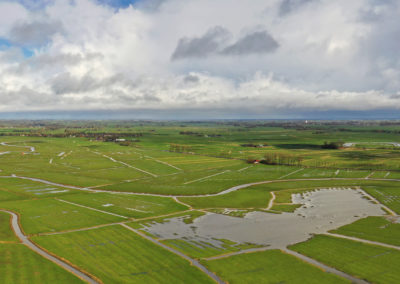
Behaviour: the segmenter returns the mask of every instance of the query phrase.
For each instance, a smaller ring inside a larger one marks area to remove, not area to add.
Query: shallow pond
[[[277,214],[262,212],[249,212],[243,219],[219,214],[209,213],[194,220],[193,224],[185,224],[181,218],[172,218],[163,223],[154,223],[144,229],[150,233],[162,239],[181,239],[206,242],[215,246],[220,246],[218,239],[226,239],[241,243],[251,243],[270,246],[272,248],[282,248],[292,244],[307,240],[313,234],[324,233],[368,216],[381,216],[385,214],[380,205],[373,202],[367,198],[362,190],[346,189],[323,189],[301,194],[292,195],[293,203],[302,204],[294,213],[287,213]]]

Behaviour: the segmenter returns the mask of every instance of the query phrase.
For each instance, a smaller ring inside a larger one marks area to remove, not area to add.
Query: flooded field
[[[243,219],[219,214],[209,213],[194,220],[193,224],[186,224],[182,217],[169,219],[163,223],[154,223],[143,229],[148,232],[162,239],[183,239],[190,242],[200,243],[207,243],[212,246],[220,247],[221,243],[218,239],[227,239],[239,243],[250,243],[268,246],[272,248],[283,248],[289,245],[307,240],[313,234],[325,233],[328,231],[353,222],[359,219],[369,216],[381,216],[385,214],[380,205],[370,200],[361,189],[323,189],[305,193],[293,195],[292,199],[293,203],[302,204],[294,213],[287,213],[277,214],[262,212],[250,212]]]

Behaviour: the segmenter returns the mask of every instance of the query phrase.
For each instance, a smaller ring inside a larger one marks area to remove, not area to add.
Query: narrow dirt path
[[[369,178],[375,174],[375,171],[374,171],[370,173],[364,178],[367,179],[371,179]]]
[[[237,255],[248,253],[260,252],[272,249],[269,247],[261,247],[259,248],[254,248],[242,250],[235,252],[228,253],[211,257],[205,258],[202,259],[208,261],[212,260],[215,260],[225,258],[232,256]]]
[[[284,248],[285,249],[280,249],[284,252],[302,260],[319,268],[329,273],[335,274],[339,276],[349,280],[353,283],[360,284],[368,284],[369,282],[360,279],[352,276],[336,269],[326,265],[313,259],[306,256],[298,253],[294,251]]]
[[[157,162],[168,166],[180,171],[182,171],[182,169],[175,166],[166,162],[159,160],[153,157],[149,156],[148,157],[147,155],[143,157],[149,158]]]
[[[198,179],[183,183],[185,185],[193,183],[199,181],[203,180],[216,176],[223,174],[230,171],[231,170],[225,170],[225,171],[211,175],[204,177]]]
[[[339,238],[346,239],[350,240],[364,243],[372,245],[380,246],[393,249],[398,250],[400,251],[400,246],[397,246],[383,243],[374,241],[367,240],[349,236],[337,234],[326,232],[328,233],[323,233],[326,235]]]
[[[18,221],[18,215],[13,212],[5,210],[0,210],[0,211],[5,212],[11,215],[12,217],[11,225],[16,235],[21,241],[26,246],[40,255],[75,275],[81,279],[89,283],[94,284],[98,284],[100,283],[91,278],[87,275],[65,262],[51,255],[37,246],[26,237],[23,233]]]
[[[187,260],[194,266],[198,268],[205,273],[215,281],[220,284],[224,284],[225,282],[220,279],[217,275],[210,271],[204,266],[197,261],[197,260],[193,259],[177,250],[174,249],[160,242],[153,238],[142,233],[141,232],[130,227],[125,224],[121,224],[121,227],[122,226],[129,230],[134,232],[144,238],[161,247],[183,258]]]
[[[280,177],[277,179],[281,179],[296,173],[300,171],[304,170],[304,168],[300,168],[302,169],[299,169],[287,174]]]
[[[106,155],[101,155],[106,158],[107,158],[113,162],[122,164],[130,168],[132,168],[136,170],[152,176],[154,177],[158,177],[158,175],[154,174],[149,172],[133,166],[127,163],[120,161],[117,160],[113,158]]]

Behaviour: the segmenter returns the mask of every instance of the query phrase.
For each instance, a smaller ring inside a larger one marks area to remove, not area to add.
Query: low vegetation
[[[238,283],[291,283],[295,284],[310,283],[320,284],[321,283],[350,283],[350,282],[335,275],[327,273],[292,256],[284,253],[278,250],[270,250],[268,251],[244,254],[233,256],[226,258],[204,262],[206,266],[215,271],[226,281],[233,284]]]
[[[362,243],[344,239],[321,235],[318,235],[308,241],[294,245],[289,248],[319,261],[330,266],[334,267],[351,275],[353,275],[372,283],[396,283],[400,282],[400,271],[397,269],[400,264],[400,251],[396,250]]]

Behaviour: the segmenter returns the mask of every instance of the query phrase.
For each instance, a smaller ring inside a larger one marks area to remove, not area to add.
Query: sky
[[[101,117],[189,119],[238,118],[299,118],[342,119],[400,118],[400,2],[396,0],[250,0],[22,0],[16,1],[0,0],[0,117],[24,116],[47,117]]]

